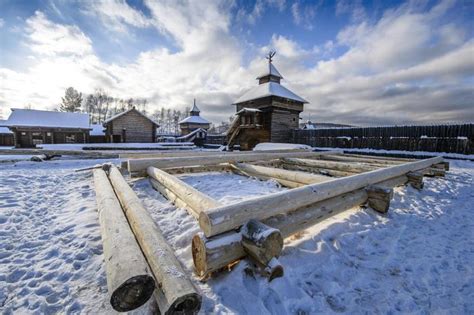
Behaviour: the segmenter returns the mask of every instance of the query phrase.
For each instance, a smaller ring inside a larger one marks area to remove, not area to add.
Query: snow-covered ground
[[[162,142],[164,143],[100,143],[68,144],[45,144],[37,145],[38,148],[48,150],[83,150],[84,147],[89,148],[115,148],[120,149],[131,148],[135,149],[146,148],[154,148],[158,149],[169,148],[183,148],[190,149],[195,148],[194,143],[190,142],[184,142],[168,143]]]
[[[268,283],[266,279],[246,273],[246,261],[240,262],[231,272],[224,272],[204,283],[191,276],[204,297],[201,314],[308,314],[325,313],[417,313],[474,314],[474,163],[467,161],[451,161],[451,169],[445,178],[426,178],[424,191],[419,192],[409,187],[397,188],[389,214],[381,217],[370,209],[353,209],[330,219],[286,241],[281,261],[285,269],[285,276]],[[8,314],[41,313],[66,313],[109,314],[113,312],[108,304],[107,290],[100,235],[91,173],[73,170],[104,162],[95,160],[61,160],[38,163],[26,162],[0,164],[0,313]],[[192,276],[191,239],[198,230],[197,222],[182,209],[177,209],[151,188],[146,178],[130,182],[162,230],[188,272]],[[224,203],[281,190],[277,184],[224,173],[209,173],[180,176],[183,180]],[[136,313],[148,313],[150,305],[138,309]]]
[[[313,147],[313,149],[322,150],[339,150],[356,154],[359,153],[385,154],[400,155],[417,156],[421,157],[428,156],[441,156],[447,158],[453,159],[457,159],[474,160],[474,154],[460,154],[456,153],[436,152],[414,151],[390,150],[379,149],[359,148],[343,148],[321,147]]]

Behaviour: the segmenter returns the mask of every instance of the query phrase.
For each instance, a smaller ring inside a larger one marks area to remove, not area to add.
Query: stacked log
[[[105,172],[101,169],[93,169],[94,179],[101,231],[108,289],[110,296],[110,302],[112,306],[116,311],[123,312],[130,311],[137,308],[145,303],[151,296],[155,288],[155,282],[151,272],[140,248],[137,243],[134,235],[131,230],[120,204],[112,188]]]
[[[287,191],[275,193],[270,195],[254,198],[237,203],[218,207],[211,209],[206,213],[202,212],[199,218],[199,223],[206,236],[209,237],[235,229],[242,225],[250,219],[262,220],[283,213],[288,213],[302,207],[327,199],[355,190],[390,179],[404,175],[409,172],[415,171],[429,167],[442,161],[441,157],[433,158],[372,171],[343,178],[338,178],[331,181],[309,185]]]
[[[193,285],[175,256],[173,250],[169,245],[164,237],[162,232],[156,224],[146,209],[142,206],[141,202],[122,176],[117,168],[112,167],[110,171],[109,178],[127,217],[129,223],[154,275],[159,287],[155,293],[159,308],[162,314],[174,314],[181,313],[188,314],[197,313],[201,305],[201,297]]]
[[[284,157],[300,157],[311,158],[326,154],[338,154],[342,151],[326,151],[324,152],[297,152],[275,153],[267,153],[263,152],[255,153],[238,153],[224,154],[209,156],[193,156],[162,158],[136,159],[132,159],[128,161],[128,171],[133,175],[145,175],[147,168],[151,166],[162,169],[167,168],[192,166],[201,165],[199,166],[214,165],[224,163],[247,162],[263,160],[267,160]]]

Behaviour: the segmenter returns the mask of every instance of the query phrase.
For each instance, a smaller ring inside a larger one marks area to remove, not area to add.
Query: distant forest
[[[102,89],[98,89],[92,94],[84,95],[73,88],[74,87],[70,87],[65,90],[65,95],[62,99],[57,109],[58,111],[79,112],[89,113],[91,124],[100,124],[109,118],[115,115],[134,107],[141,112],[156,121],[159,125],[158,133],[163,134],[179,134],[179,121],[185,118],[189,115],[190,107],[185,107],[183,111],[179,109],[172,109],[161,106],[156,109],[156,105],[154,111],[150,111],[150,105],[146,99],[135,98],[123,99],[110,96],[107,92]],[[228,122],[222,122],[219,127],[211,126],[212,130],[223,130],[228,124]]]

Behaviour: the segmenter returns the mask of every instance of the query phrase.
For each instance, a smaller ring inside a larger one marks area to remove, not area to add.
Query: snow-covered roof
[[[6,127],[2,127],[8,122],[5,120],[0,120],[0,134],[10,134],[14,133],[8,128]]]
[[[135,111],[152,122],[153,123],[158,126],[159,124],[149,117],[145,115],[139,111],[134,107],[131,108],[125,111],[115,115],[105,120],[103,124],[105,125],[106,124],[132,111]]]
[[[251,89],[234,102],[234,104],[240,103],[261,98],[271,96],[276,96],[297,101],[305,103],[309,102],[297,95],[278,83],[274,82],[266,82],[255,87]]]
[[[256,78],[259,79],[263,77],[271,75],[281,78],[283,78],[282,76],[276,68],[272,63],[268,63],[268,67],[266,67],[265,71],[264,71]]]
[[[90,135],[93,136],[101,136],[105,135],[104,128],[102,124],[92,124],[89,127],[93,129],[90,131]]]
[[[210,124],[210,122],[203,118],[199,116],[190,116],[180,121],[179,124],[187,123],[200,124]]]
[[[243,113],[250,113],[261,112],[261,110],[254,108],[243,108],[235,114],[238,114],[236,115]]]
[[[200,111],[195,102],[194,103],[192,109],[191,108],[190,112],[195,112],[199,113]]]
[[[65,128],[86,129],[90,129],[89,122],[89,114],[70,112],[63,112],[27,109],[21,109],[11,108],[12,112],[6,122],[5,126],[30,127],[42,127]]]
[[[188,134],[175,138],[178,140],[184,140],[189,139],[189,141],[193,141],[194,140],[194,136],[199,132],[203,132],[203,133],[207,134],[207,130],[206,130],[202,128],[198,128]],[[191,138],[193,139],[190,139]]]

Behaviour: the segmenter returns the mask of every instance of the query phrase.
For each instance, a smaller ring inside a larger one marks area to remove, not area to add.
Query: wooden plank
[[[213,236],[239,227],[250,219],[262,220],[269,217],[282,213],[287,213],[304,206],[373,184],[406,174],[406,173],[426,168],[443,161],[442,157],[436,157],[428,159],[395,166],[342,178],[338,178],[334,180],[322,183],[313,184],[290,190],[250,199],[237,203],[211,209],[205,213],[200,213],[199,223],[206,236]]]
[[[151,296],[155,288],[155,281],[141,250],[129,225],[105,172],[101,169],[94,169],[93,173],[102,239],[107,281],[108,291],[110,295],[110,303],[115,310],[121,312],[130,311],[139,307],[145,303]]]
[[[110,180],[124,210],[126,216],[138,242],[159,285],[159,289],[156,290],[155,294],[161,314],[174,314],[177,312],[182,312],[186,314],[197,313],[201,306],[201,297],[189,279],[175,255],[173,250],[169,245],[164,237],[162,232],[156,224],[150,214],[143,206],[137,196],[124,179],[117,168],[111,167],[109,175]]]

